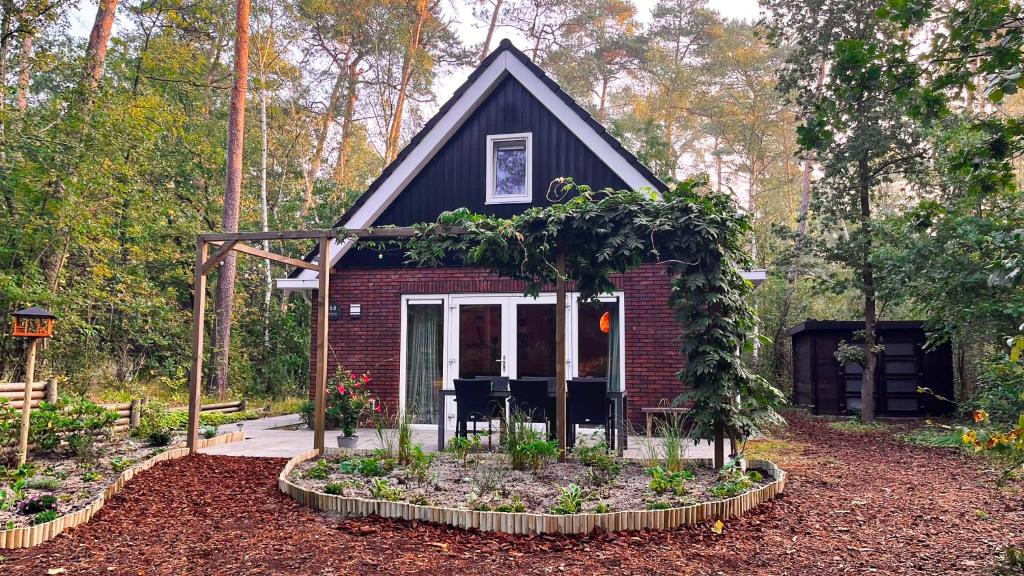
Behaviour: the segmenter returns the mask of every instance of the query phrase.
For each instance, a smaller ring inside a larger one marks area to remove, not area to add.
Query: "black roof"
[[[850,332],[864,329],[865,323],[860,321],[816,320],[809,319],[788,329],[785,334],[790,337],[803,332],[838,331]],[[904,330],[923,330],[924,321],[878,321],[875,329],[881,331]]]
[[[55,319],[56,317],[53,313],[43,308],[36,306],[31,307],[13,312],[14,317],[24,317],[47,318]]]
[[[631,152],[629,151],[595,119],[524,53],[513,45],[508,38],[501,40],[497,48],[483,60],[464,82],[399,153],[395,158],[340,217],[332,227],[339,227],[364,204],[387,178],[406,158],[416,147],[424,137],[493,61],[506,52],[516,57],[533,73],[541,79],[544,83],[628,162],[661,192],[668,191],[668,186],[663,182]],[[310,251],[304,258],[307,262],[314,262],[319,247]],[[300,274],[303,269],[293,268],[288,277],[293,278]]]

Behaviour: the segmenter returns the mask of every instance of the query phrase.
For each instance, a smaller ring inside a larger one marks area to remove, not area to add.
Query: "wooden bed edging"
[[[730,520],[783,493],[787,473],[769,460],[752,460],[748,468],[764,470],[774,478],[770,483],[732,498],[663,510],[643,510],[567,515],[557,515],[542,513],[510,513],[487,511],[474,511],[332,495],[305,489],[290,481],[289,477],[294,466],[319,456],[318,450],[310,450],[294,457],[286,464],[279,477],[279,489],[309,508],[351,516],[377,515],[381,517],[431,522],[462,528],[525,535],[547,533],[576,534],[590,533],[596,526],[608,531],[637,530],[661,530],[696,524],[712,519]],[[693,459],[698,465],[707,466],[711,464],[711,459]]]
[[[55,537],[68,529],[76,527],[87,522],[102,508],[106,501],[122,490],[125,485],[137,474],[150,468],[162,461],[180,458],[189,454],[187,446],[164,451],[126,470],[97,498],[84,508],[39,525],[16,528],[0,531],[0,549],[29,548],[40,544]],[[234,431],[207,439],[199,439],[198,448],[204,448],[245,440],[244,431]]]

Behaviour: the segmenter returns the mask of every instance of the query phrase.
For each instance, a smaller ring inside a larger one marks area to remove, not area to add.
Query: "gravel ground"
[[[161,464],[136,478],[88,524],[31,550],[7,551],[0,573],[26,575],[64,568],[67,574],[453,574],[527,574],[836,575],[840,574],[985,575],[1005,545],[1024,546],[1024,500],[1020,485],[997,490],[989,462],[946,451],[899,444],[888,433],[858,434],[833,431],[817,420],[792,414],[790,427],[780,439],[759,447],[791,473],[785,495],[727,524],[722,534],[714,534],[707,525],[661,533],[592,534],[585,537],[522,537],[479,533],[419,523],[373,519],[338,520],[308,511],[278,492],[276,479],[284,460],[198,456]]]

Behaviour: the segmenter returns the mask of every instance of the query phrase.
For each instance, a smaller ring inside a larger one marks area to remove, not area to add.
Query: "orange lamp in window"
[[[599,320],[599,327],[601,332],[605,334],[610,334],[610,312],[605,311],[601,316]]]
[[[30,307],[13,313],[13,328],[12,335],[16,337],[42,337],[47,338],[52,337],[54,324],[56,316],[47,310],[39,307]]]

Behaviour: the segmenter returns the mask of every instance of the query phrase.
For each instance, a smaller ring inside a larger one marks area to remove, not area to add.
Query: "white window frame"
[[[486,204],[499,204],[532,203],[532,132],[522,133],[487,135],[486,140]],[[525,139],[526,155],[526,171],[525,194],[521,195],[495,195],[495,171],[494,160],[496,143]]]

